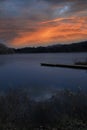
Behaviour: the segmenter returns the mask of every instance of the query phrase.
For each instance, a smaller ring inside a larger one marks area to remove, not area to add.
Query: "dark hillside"
[[[5,46],[4,44],[0,43],[0,54],[10,54],[14,53],[14,50]]]
[[[65,45],[61,45],[57,44],[59,45],[55,45],[44,47],[28,47],[16,49],[15,50],[16,53],[50,53],[65,52],[87,52],[87,41],[84,42],[76,43]]]

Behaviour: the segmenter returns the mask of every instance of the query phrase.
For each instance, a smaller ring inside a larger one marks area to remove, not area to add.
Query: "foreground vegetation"
[[[68,90],[60,91],[55,95],[51,97],[51,98],[44,101],[35,101],[31,99],[30,98],[28,94],[22,91],[9,91],[7,94],[3,95],[0,96],[0,130],[87,130],[87,94],[83,92],[79,89],[77,92],[73,92]]]

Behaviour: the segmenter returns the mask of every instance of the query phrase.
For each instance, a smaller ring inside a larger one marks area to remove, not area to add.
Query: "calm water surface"
[[[79,86],[82,90],[87,90],[87,71],[85,70],[68,69],[64,68],[59,68],[41,67],[40,64],[41,62],[52,63],[64,63],[69,64],[73,63],[78,60],[86,60],[87,58],[87,53],[58,53],[56,54],[35,54],[9,55],[0,55],[0,90],[1,92],[5,92],[10,89],[16,88],[21,89],[23,89],[28,92],[31,97],[35,99],[42,99],[50,97],[52,94],[56,93],[57,90],[62,89],[67,89],[77,90]]]

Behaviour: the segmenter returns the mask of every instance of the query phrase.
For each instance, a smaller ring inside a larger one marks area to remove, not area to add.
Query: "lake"
[[[64,89],[70,89],[74,91],[76,91],[79,87],[83,90],[87,90],[87,71],[85,70],[80,70],[64,68],[58,68],[44,67],[40,66],[40,63],[44,62],[45,63],[55,63],[55,64],[59,63],[72,64],[76,61],[80,61],[87,60],[87,53],[50,53],[46,54],[25,54],[17,55],[19,54],[11,55],[0,55],[0,92],[2,93],[6,92],[10,89],[23,89],[23,90],[28,92],[31,97],[37,100],[49,98],[59,90]]]

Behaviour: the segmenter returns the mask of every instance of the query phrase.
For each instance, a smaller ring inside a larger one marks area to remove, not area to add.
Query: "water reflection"
[[[72,88],[70,89],[76,90],[79,86],[85,90],[87,89],[87,75],[86,71],[82,70],[78,70],[61,68],[51,68],[41,67],[40,64],[41,62],[54,63],[66,63],[68,64],[73,63],[73,62],[75,58],[80,59],[86,59],[87,57],[87,53],[66,53],[60,54],[37,54],[19,55],[1,55],[0,58],[0,91],[6,91],[11,88],[22,88],[29,92],[29,93],[32,98],[36,98],[38,101],[41,97],[41,99],[48,98],[58,90],[61,89]]]

